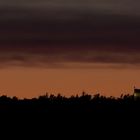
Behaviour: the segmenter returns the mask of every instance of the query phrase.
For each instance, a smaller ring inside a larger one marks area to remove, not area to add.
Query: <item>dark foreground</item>
[[[80,129],[80,135],[85,134],[86,131],[90,133],[95,135],[97,131],[99,132],[110,131],[106,133],[107,135],[111,131],[115,131],[126,130],[135,130],[137,124],[139,128],[140,112],[140,99],[134,100],[133,96],[128,95],[122,96],[116,99],[112,97],[107,98],[99,95],[96,95],[93,97],[90,95],[84,93],[80,96],[73,96],[69,98],[63,97],[60,95],[56,96],[52,95],[48,96],[48,95],[41,96],[37,98],[20,100],[15,97],[11,98],[4,96],[0,96],[0,117],[1,121],[0,122],[1,128],[5,128],[11,131],[15,126],[16,130],[23,130],[20,132],[25,132],[28,130],[31,134],[30,130],[35,130],[34,134],[38,134],[35,131],[40,132],[38,131],[44,132],[46,138],[50,131],[54,133],[55,132],[62,131],[58,134],[68,133],[70,136],[73,135],[73,132],[77,133]],[[102,136],[101,134],[97,137]],[[127,131],[127,133],[132,134],[130,133]],[[50,135],[53,137],[54,135]]]
[[[92,96],[84,93],[80,96],[72,96],[69,98],[64,97],[60,95],[55,96],[53,95],[49,95],[39,96],[38,98],[28,99],[22,99],[22,100],[15,97],[11,98],[6,96],[1,96],[0,99],[0,113],[4,115],[8,113],[12,115],[17,114],[28,114],[45,115],[49,116],[54,114],[58,116],[65,115],[77,115],[81,114],[86,115],[92,115],[96,116],[101,115],[113,115],[118,114],[116,115],[123,114],[129,114],[133,113],[133,115],[137,114],[137,116],[140,112],[140,101],[139,99],[135,100],[133,95],[126,95],[122,96],[119,98],[108,97],[100,96],[99,94]]]

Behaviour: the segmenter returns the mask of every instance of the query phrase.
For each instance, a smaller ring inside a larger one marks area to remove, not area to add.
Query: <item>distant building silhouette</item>
[[[135,99],[140,98],[140,89],[134,87],[134,97]]]

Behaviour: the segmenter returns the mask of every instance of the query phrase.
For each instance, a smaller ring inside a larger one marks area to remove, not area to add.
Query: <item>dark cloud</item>
[[[33,66],[37,67],[56,68],[76,67],[77,63],[77,67],[82,65],[83,66],[82,64],[86,64],[85,66],[89,66],[87,68],[91,67],[91,68],[97,65],[98,64],[105,64],[109,65],[113,64],[113,65],[118,67],[123,66],[125,67],[126,65],[133,66],[131,65],[139,66],[140,62],[140,58],[139,53],[140,53],[140,49],[136,50],[132,49],[128,51],[126,47],[126,51],[124,50],[117,50],[117,48],[113,50],[109,48],[106,47],[103,49],[99,47],[86,47],[88,48],[80,47],[75,47],[67,48],[61,47],[55,48],[57,47],[51,48],[52,47],[37,48],[39,47],[34,48],[30,48],[30,50],[28,46],[28,48],[20,49],[17,48],[13,49],[13,47],[11,52],[10,50],[12,49],[2,49],[4,50],[0,52],[0,61],[1,67],[16,66],[24,66],[33,67]]]
[[[78,63],[95,64],[100,63],[104,64],[127,65],[139,65],[140,61],[140,38],[139,40],[140,32],[140,11],[139,6],[140,2],[137,0],[105,0],[87,0],[89,1],[80,0],[73,1],[67,0],[33,0],[2,0],[0,3],[0,32],[1,30],[0,39],[0,63],[1,67],[10,66],[38,66],[58,68],[59,67],[64,67],[68,64]]]

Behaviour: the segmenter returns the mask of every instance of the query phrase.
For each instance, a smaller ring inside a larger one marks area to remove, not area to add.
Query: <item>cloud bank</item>
[[[1,66],[27,66],[29,67],[34,66],[38,67],[55,68],[59,68],[76,67],[77,63],[77,67],[84,66],[80,64],[86,64],[85,66],[93,68],[91,67],[93,67],[99,64],[103,64],[103,65],[107,64],[108,66],[115,65],[121,67],[125,65],[132,65],[139,66],[140,62],[140,54],[139,56],[140,50],[138,49],[131,49],[123,48],[122,50],[117,48],[112,49],[112,47],[104,47],[103,49],[99,47],[80,47],[82,46],[76,47],[55,47],[37,47],[37,45],[35,49],[35,47],[31,48],[27,47],[28,48],[8,48],[3,49],[0,53],[0,62]]]
[[[55,68],[64,67],[69,64],[72,68],[76,64],[80,67],[78,64],[92,64],[121,65],[131,65],[139,66],[140,62],[140,55],[139,57],[140,49],[140,11],[139,6],[140,2],[137,0],[105,0],[107,1],[99,0],[77,1],[63,0],[33,0],[0,0],[0,32],[1,30],[0,39],[0,63],[1,67],[15,66],[33,66]]]

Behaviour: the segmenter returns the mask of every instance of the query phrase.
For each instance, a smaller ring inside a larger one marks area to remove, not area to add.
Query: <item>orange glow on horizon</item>
[[[72,95],[79,94],[83,91],[94,94],[99,93],[106,96],[119,96],[123,93],[125,94],[129,93],[133,93],[133,89],[134,85],[136,86],[140,86],[140,79],[138,75],[140,71],[139,69],[112,69],[108,68],[104,69],[97,69],[99,68],[93,69],[49,69],[41,68],[43,69],[35,68],[10,68],[6,69],[0,69],[0,89],[1,95],[16,96],[22,98],[30,98],[45,94],[46,92],[51,93],[57,94],[58,93],[62,93],[62,95],[68,96]]]

